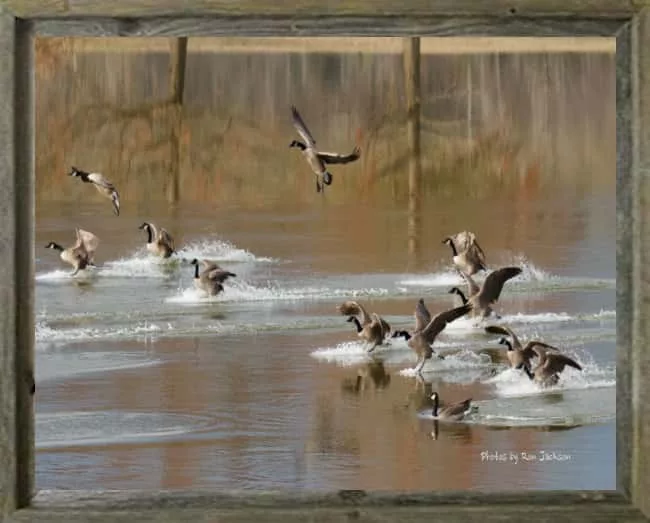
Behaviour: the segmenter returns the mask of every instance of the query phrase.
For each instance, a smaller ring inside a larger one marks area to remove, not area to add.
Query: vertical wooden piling
[[[411,263],[417,267],[419,265],[421,220],[420,214],[421,188],[422,184],[421,175],[420,114],[421,110],[420,85],[420,37],[405,38],[404,47],[404,63],[405,85],[407,108],[407,132],[409,167],[409,190],[408,247]]]
[[[171,138],[170,142],[171,156],[167,187],[167,199],[169,203],[176,204],[179,198],[180,176],[180,147],[182,124],[182,110],[184,95],[188,37],[181,37],[171,41],[169,68],[169,101],[171,105]]]

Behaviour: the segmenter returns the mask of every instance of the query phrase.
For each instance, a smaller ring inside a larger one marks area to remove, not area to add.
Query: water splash
[[[195,258],[200,259],[209,259],[218,262],[233,262],[266,263],[276,262],[279,260],[269,257],[260,257],[255,255],[249,251],[237,247],[229,242],[221,240],[212,239],[210,240],[201,240],[189,243],[177,251],[178,257],[190,261]]]

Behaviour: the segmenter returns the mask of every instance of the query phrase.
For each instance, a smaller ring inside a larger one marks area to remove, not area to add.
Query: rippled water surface
[[[460,490],[615,489],[615,62],[613,53],[528,53],[454,54],[454,39],[423,40],[421,73],[422,171],[420,210],[409,204],[409,150],[402,41],[362,47],[336,39],[345,49],[325,51],[316,40],[297,39],[293,51],[266,52],[263,42],[235,52],[224,51],[223,40],[189,40],[183,109],[169,103],[169,41],[145,50],[147,39],[120,40],[39,39],[37,47],[36,330],[36,435],[38,488],[128,489],[136,488]],[[449,289],[461,283],[442,238],[466,229],[476,234],[490,269],[517,264],[523,273],[506,284],[495,310],[523,339],[540,338],[575,358],[584,370],[566,369],[558,385],[544,391],[502,364],[503,346],[471,318],[452,322],[433,345],[446,358],[427,361],[421,378],[415,376],[416,357],[404,340],[396,339],[368,355],[336,305],[354,298],[398,329],[412,329],[414,305],[421,296],[433,314],[455,305]],[[287,146],[296,137],[289,106],[297,105],[321,148],[344,152],[359,144],[362,158],[352,164],[332,166],[333,182],[324,195],[315,193],[314,179],[299,152]],[[71,270],[46,243],[72,244],[75,226],[93,232],[100,238],[95,267],[71,277]],[[194,289],[189,259],[211,258],[236,275],[217,298],[207,299]],[[123,210],[118,218],[92,187],[66,175],[71,166],[103,172],[119,188]],[[167,228],[175,239],[179,255],[165,263],[146,254],[143,220]],[[446,403],[471,397],[478,409],[461,424],[433,420],[431,396],[435,390]],[[173,172],[178,174],[180,204],[166,204],[167,189]]]
[[[583,204],[563,212],[562,228],[577,231],[574,241],[541,224],[538,233],[510,240],[517,224],[503,219],[507,201],[486,203],[468,220],[452,215],[452,204],[433,206],[422,215],[429,228],[422,238],[421,266],[414,267],[405,241],[407,214],[396,209],[359,205],[337,206],[315,198],[313,205],[257,209],[220,208],[183,205],[172,211],[162,206],[145,215],[128,208],[116,219],[103,202],[78,206],[40,205],[36,243],[37,331],[37,471],[39,487],[169,488],[194,486],[327,489],[340,488],[401,489],[614,488],[615,351],[614,210],[607,197],[589,194]],[[524,273],[506,284],[498,309],[502,320],[524,338],[535,336],[559,346],[583,365],[583,372],[566,369],[558,386],[542,392],[517,371],[508,370],[475,349],[500,346],[468,317],[450,324],[434,345],[448,358],[426,363],[423,380],[414,377],[415,356],[403,340],[394,340],[368,357],[348,322],[336,312],[336,304],[353,297],[384,316],[394,327],[411,328],[414,303],[422,296],[433,313],[453,305],[448,289],[460,281],[449,266],[449,250],[439,242],[445,234],[466,228],[476,231],[491,267],[517,263]],[[71,242],[76,224],[100,236],[96,267],[73,278],[54,252],[43,248],[48,241]],[[193,289],[188,258],[211,257],[236,274],[222,295],[208,300]],[[179,259],[164,263],[143,252],[145,234],[136,228],[145,218],[171,229],[179,247]],[[479,409],[464,424],[434,423],[429,396],[434,389],[447,401],[473,397]],[[504,453],[541,457],[515,463],[496,459]],[[540,207],[551,213],[553,201],[539,202]]]

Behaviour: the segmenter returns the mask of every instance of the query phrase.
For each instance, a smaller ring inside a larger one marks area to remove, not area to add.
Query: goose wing
[[[458,307],[441,312],[434,317],[430,321],[421,333],[424,338],[429,344],[433,343],[436,336],[445,328],[447,324],[466,314],[471,310],[472,307],[469,303]]]
[[[532,358],[536,356],[542,360],[549,352],[554,352],[561,353],[560,349],[551,345],[535,340],[531,340],[526,344],[522,350],[523,355],[527,358]]]
[[[489,274],[484,281],[481,291],[481,297],[488,303],[493,303],[498,300],[505,282],[521,273],[522,269],[518,267],[505,267],[496,270]]]
[[[203,269],[204,272],[208,272],[212,270],[217,269],[221,270],[221,268],[217,263],[207,259],[203,259],[199,261],[202,265]]]
[[[295,106],[291,107],[293,123],[298,133],[307,144],[309,146],[313,147],[316,143],[316,142],[307,127]]]
[[[152,223],[148,223],[149,226],[151,230],[152,236],[152,242],[154,242],[158,240],[159,235],[157,227]]]
[[[357,145],[350,154],[344,154],[324,152],[318,152],[317,154],[320,159],[327,164],[344,164],[349,163],[355,161],[360,158],[360,150]]]
[[[469,248],[473,256],[475,256],[482,266],[486,267],[485,255],[482,249],[476,240],[474,239],[471,244]]]
[[[162,228],[161,227],[159,238],[159,240],[170,247],[172,251],[175,250],[173,239],[166,229]]]
[[[337,308],[340,314],[348,316],[360,316],[360,322],[363,326],[370,322],[370,317],[364,307],[355,301],[346,301],[339,305]]]
[[[466,400],[445,406],[444,408],[440,409],[439,415],[443,414],[446,416],[457,416],[462,414],[469,410],[471,404],[472,398],[465,399]]]
[[[509,327],[500,325],[490,325],[485,327],[485,331],[489,333],[506,335],[511,337],[513,341],[513,345],[517,347],[521,347],[520,341],[514,332]]]
[[[414,313],[415,321],[415,328],[414,332],[420,331],[428,325],[431,320],[431,316],[429,311],[424,303],[424,301],[421,297],[417,302]]]
[[[98,247],[99,241],[98,237],[92,233],[78,228],[76,230],[77,242],[75,247],[83,246],[84,249],[90,254],[94,253]]]
[[[554,373],[561,373],[565,366],[569,366],[574,368],[578,370],[582,370],[582,368],[576,361],[569,357],[563,354],[555,353],[551,352],[547,352],[545,356],[544,368],[548,371]]]
[[[384,337],[390,333],[391,329],[391,328],[388,322],[378,315],[377,314],[373,314],[373,315],[380,324],[382,329],[382,332]]]
[[[220,268],[216,268],[206,272],[206,277],[211,281],[215,282],[222,283],[230,277],[235,277],[236,274],[226,270]]]
[[[110,190],[115,190],[114,185],[106,178],[102,174],[98,173],[89,173],[88,178],[92,183]]]

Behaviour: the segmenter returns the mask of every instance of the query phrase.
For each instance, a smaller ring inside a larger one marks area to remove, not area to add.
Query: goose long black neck
[[[449,238],[448,237],[445,241],[447,242],[450,247],[452,251],[452,255],[455,256],[458,254],[455,246],[453,240],[452,240]]]
[[[512,345],[510,341],[504,338],[501,342],[502,344],[506,345],[508,351],[512,351],[513,349]]]
[[[524,364],[523,367],[524,372],[525,372],[530,379],[530,380],[534,380],[534,375],[532,371],[530,369],[528,365]]]
[[[153,236],[151,228],[149,224],[146,224],[145,227],[146,232],[147,230],[148,238],[147,243],[152,243],[153,239]],[[198,269],[198,266],[197,267]]]
[[[362,329],[361,325],[359,321],[355,316],[351,316],[348,320],[349,322],[353,322],[355,325],[358,333],[362,331]]]
[[[437,417],[438,413],[439,403],[439,401],[437,394],[433,399],[433,406],[432,413],[433,417]]]
[[[459,288],[455,287],[450,290],[450,291],[458,295],[461,299],[463,303],[463,305],[466,305],[467,303],[467,299],[465,295]]]
[[[51,244],[51,248],[55,249],[56,250],[61,252],[65,250],[64,249],[60,244],[53,242]]]
[[[398,330],[400,331],[396,331],[392,336],[394,338],[403,337],[407,342],[411,337],[411,336],[407,331],[403,330]]]
[[[199,266],[197,262],[195,265],[194,278],[199,278]]]
[[[297,147],[302,151],[306,150],[307,146],[303,142],[296,140],[292,142],[291,146],[296,147]]]

